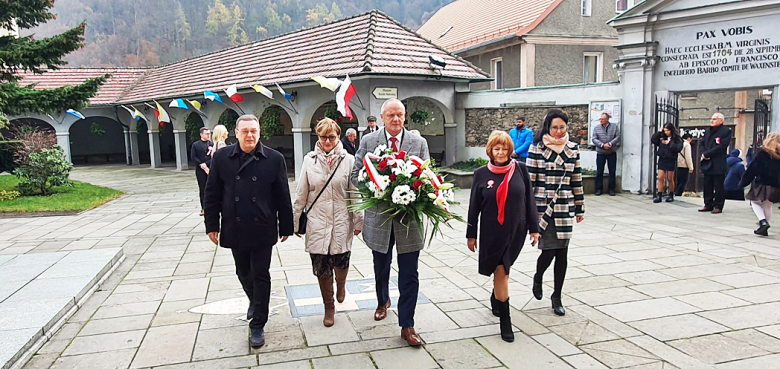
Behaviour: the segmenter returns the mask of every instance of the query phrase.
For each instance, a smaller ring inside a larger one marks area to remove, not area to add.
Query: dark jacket
[[[212,157],[209,152],[209,147],[213,146],[213,143],[210,141],[204,141],[200,140],[193,143],[191,149],[191,155],[190,160],[195,164],[196,170],[201,170],[200,165],[201,163],[205,163],[207,167],[210,167]]]
[[[742,178],[745,172],[745,168],[743,164],[743,160],[739,157],[740,153],[740,150],[734,149],[727,159],[728,174],[727,175],[724,184],[724,189],[727,191],[743,191],[744,186],[739,185]]]
[[[289,236],[293,234],[292,206],[287,178],[287,171],[283,155],[259,142],[253,155],[249,156],[240,164],[243,152],[237,144],[215,152],[206,186],[204,202],[206,232],[220,232],[220,247],[244,249],[259,247],[272,247],[280,236]]]
[[[751,162],[743,176],[739,184],[741,187],[745,187],[755,180],[756,183],[775,187],[780,187],[780,159],[773,159],[766,151],[759,149],[759,152]]]
[[[728,147],[731,141],[732,133],[730,129],[724,125],[715,127],[711,127],[705,131],[704,137],[700,140],[699,147],[700,154],[710,159],[701,161],[700,168],[705,175],[727,175],[727,167],[726,158],[728,154]]]
[[[675,159],[676,161],[678,154],[683,150],[683,144],[682,139],[678,138],[672,138],[668,144],[663,144],[661,141],[668,138],[666,134],[662,132],[656,132],[651,138],[651,143],[657,146],[657,153],[659,158]]]
[[[355,141],[354,145],[349,141],[347,137],[342,137],[341,142],[344,148],[349,154],[354,156],[359,146],[357,139]]]

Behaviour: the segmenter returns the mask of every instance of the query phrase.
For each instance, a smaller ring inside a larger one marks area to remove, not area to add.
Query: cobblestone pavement
[[[564,318],[553,315],[550,306],[552,274],[545,275],[545,300],[534,300],[530,290],[538,250],[526,245],[511,273],[510,290],[513,322],[518,331],[515,343],[501,342],[497,320],[488,310],[492,279],[478,275],[476,255],[469,252],[464,241],[464,225],[457,224],[420,255],[420,291],[428,302],[419,304],[416,315],[417,329],[426,343],[422,349],[408,348],[400,338],[395,310],[382,322],[373,322],[371,309],[343,306],[332,328],[323,328],[320,315],[292,317],[289,301],[306,304],[286,292],[317,283],[300,239],[292,239],[277,245],[271,271],[273,279],[272,315],[267,326],[267,345],[259,350],[249,349],[246,323],[237,319],[246,307],[229,252],[211,244],[204,233],[193,173],[122,166],[100,166],[76,168],[72,178],[127,191],[127,195],[98,209],[75,216],[0,219],[0,254],[29,253],[123,247],[127,257],[113,275],[24,368],[312,368],[654,368],[780,368],[780,242],[776,234],[764,239],[751,234],[756,222],[747,203],[727,202],[724,215],[699,214],[700,199],[683,199],[672,204],[653,204],[648,196],[586,197],[587,221],[575,227],[563,300],[568,312]],[[356,296],[371,292],[372,265],[370,251],[358,241],[354,247],[349,277]],[[468,191],[459,191],[456,197],[467,205]],[[465,215],[465,205],[457,211]]]

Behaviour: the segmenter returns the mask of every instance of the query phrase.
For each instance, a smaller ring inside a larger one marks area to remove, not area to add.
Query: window
[[[620,13],[625,11],[634,6],[636,1],[634,0],[616,0],[616,13]]]
[[[595,83],[602,82],[603,74],[603,54],[599,52],[589,52],[584,54],[583,83]]]
[[[592,10],[592,0],[581,0],[582,4],[582,8],[581,15],[583,16],[587,16],[587,17],[591,16]]]
[[[491,74],[494,78],[491,87],[493,89],[504,89],[503,85],[502,64],[502,58],[495,58],[491,60]]]

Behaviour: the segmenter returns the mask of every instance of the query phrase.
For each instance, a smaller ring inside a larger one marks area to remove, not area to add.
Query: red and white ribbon
[[[375,184],[375,186],[381,190],[385,190],[387,184],[379,181],[380,174],[374,165],[372,160],[381,160],[382,158],[373,154],[367,153],[363,158],[363,163],[368,175],[370,180]]]

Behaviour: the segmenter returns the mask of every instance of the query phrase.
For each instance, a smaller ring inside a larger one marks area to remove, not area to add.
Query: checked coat
[[[558,239],[571,239],[576,216],[584,215],[585,210],[582,180],[582,173],[578,145],[569,141],[560,154],[546,147],[542,141],[531,146],[526,164],[534,191],[537,209],[540,215],[539,227],[544,230],[551,221],[555,221]]]

